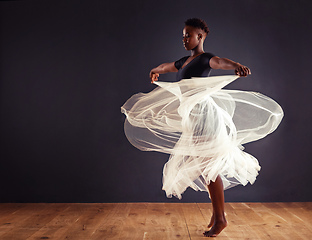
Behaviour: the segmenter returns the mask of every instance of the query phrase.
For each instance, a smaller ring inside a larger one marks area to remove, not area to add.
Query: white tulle
[[[147,94],[141,93],[132,96],[121,108],[126,117],[125,126],[125,133],[131,144],[143,151],[157,151],[170,154],[170,158],[163,168],[163,187],[168,197],[175,196],[179,198],[188,186],[196,190],[207,191],[207,184],[215,180],[219,174],[222,178],[225,189],[240,184],[254,183],[260,167],[256,158],[243,151],[242,144],[260,139],[272,132],[277,128],[283,116],[283,112],[280,106],[273,100],[259,93],[243,91],[221,89],[238,77],[230,75],[212,77],[187,79],[172,83],[159,81],[154,83],[159,86]]]

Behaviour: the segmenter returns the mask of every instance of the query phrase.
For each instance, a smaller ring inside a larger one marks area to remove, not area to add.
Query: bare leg
[[[211,221],[208,226],[208,227],[212,226],[212,228],[208,231],[204,232],[205,237],[215,237],[227,226],[227,222],[225,218],[224,209],[224,195],[223,184],[221,179],[218,175],[215,182],[211,182],[208,186],[208,188],[210,195],[212,203],[213,209],[213,214],[211,220]]]
[[[208,228],[211,228],[213,226],[214,222],[214,212],[213,215],[211,217],[210,223],[208,224]]]

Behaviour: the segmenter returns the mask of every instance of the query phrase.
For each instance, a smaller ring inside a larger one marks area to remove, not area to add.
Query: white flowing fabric
[[[163,187],[168,197],[176,196],[179,200],[188,186],[195,190],[208,191],[207,186],[211,181],[215,181],[218,174],[223,179],[224,189],[240,184],[245,185],[249,182],[254,183],[260,167],[256,158],[243,151],[242,144],[261,139],[276,129],[283,118],[283,110],[275,101],[259,93],[243,91],[221,89],[239,76],[226,75],[228,76],[219,76],[187,79],[172,83],[159,81],[154,83],[159,86],[147,94],[139,93],[134,95],[120,108],[126,116],[125,127],[125,133],[131,144],[143,151],[157,151],[170,154],[170,158],[163,168]]]

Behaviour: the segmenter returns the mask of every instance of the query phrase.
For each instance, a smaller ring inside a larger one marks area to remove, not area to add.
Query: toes
[[[218,234],[214,234],[210,232],[212,231],[206,231],[203,233],[205,237],[216,237],[217,235]]]

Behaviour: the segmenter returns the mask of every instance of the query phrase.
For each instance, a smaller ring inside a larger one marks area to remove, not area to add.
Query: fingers
[[[241,65],[235,69],[235,74],[237,75],[246,77],[246,76],[251,74],[251,72],[249,68],[245,66]]]
[[[157,73],[151,73],[151,83],[153,83],[158,80],[159,74]]]

